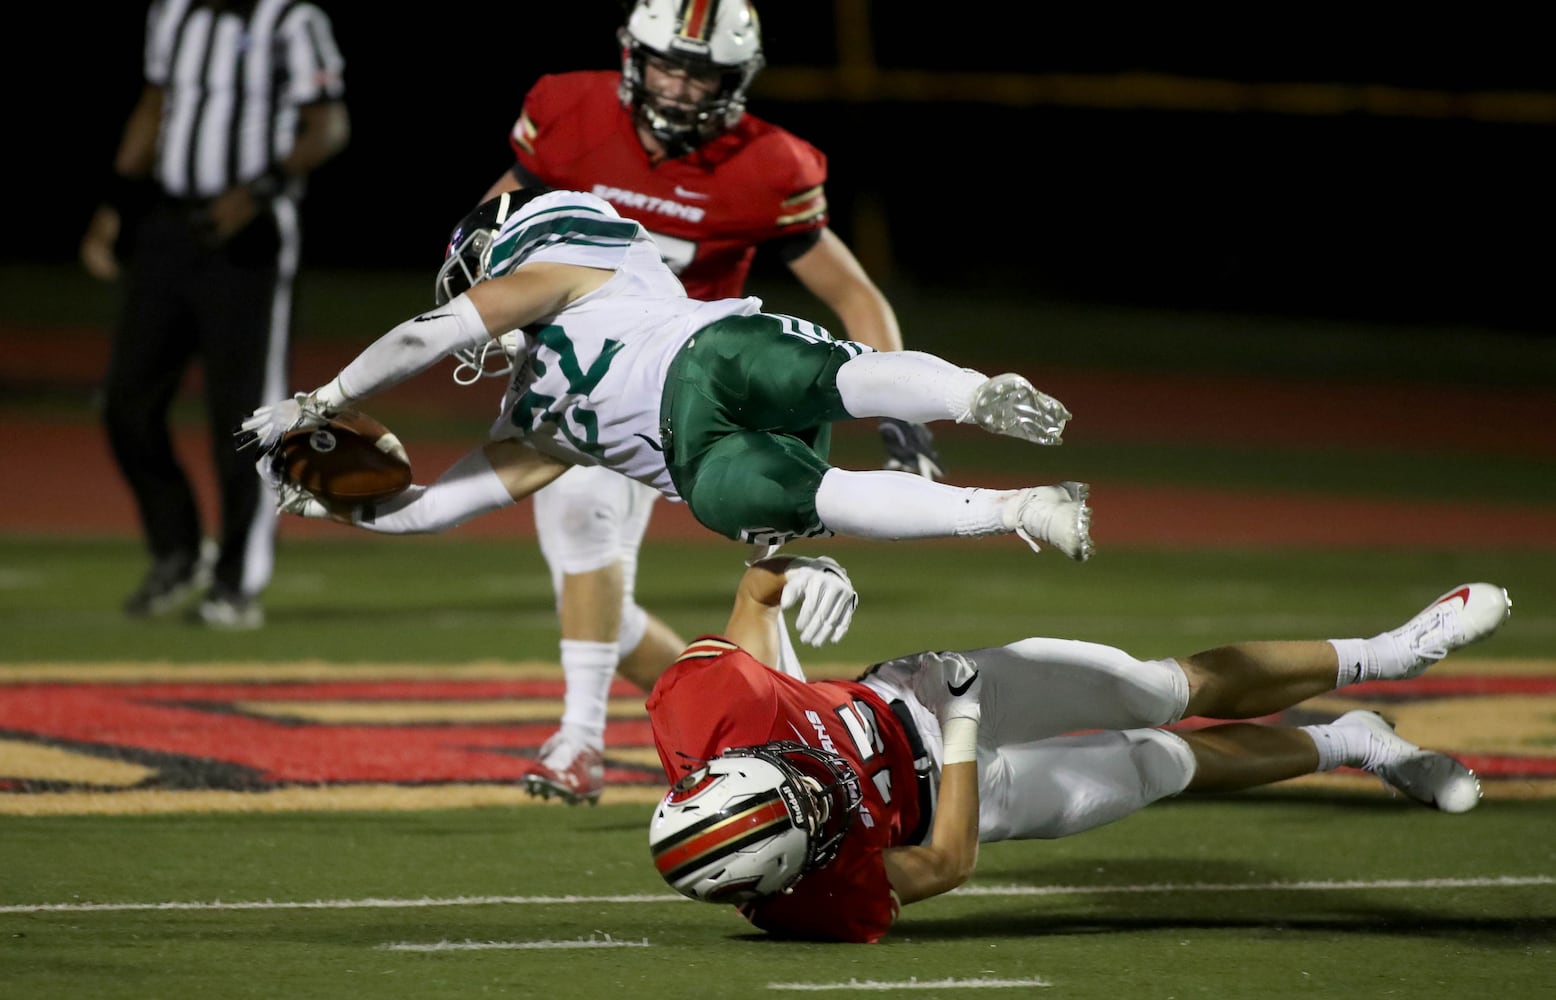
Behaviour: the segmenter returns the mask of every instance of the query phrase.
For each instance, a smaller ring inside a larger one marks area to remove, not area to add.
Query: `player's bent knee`
[[[1196,761],[1192,750],[1184,740],[1172,732],[1162,729],[1141,729],[1128,731],[1123,734],[1131,746],[1130,755],[1140,779],[1141,793],[1145,804],[1180,793],[1188,786],[1196,771]]]
[[[1172,659],[1136,661],[1132,682],[1120,689],[1119,695],[1131,718],[1137,719],[1140,726],[1168,725],[1180,721],[1187,706],[1190,693],[1188,677],[1180,664]]]
[[[641,530],[647,523],[628,517],[634,506],[630,480],[608,470],[580,467],[571,470],[533,497],[537,533],[543,555],[555,573],[575,575],[595,571],[619,561],[629,546],[635,546],[640,539],[623,537],[630,521],[633,530]]]
[[[1195,763],[1191,748],[1180,737],[1161,729],[1102,730],[1053,738],[1015,747],[1004,747],[986,763],[980,760],[980,838],[986,842],[1010,839],[1056,839],[1095,829],[1123,818],[1160,799],[1182,792],[1194,775]]]

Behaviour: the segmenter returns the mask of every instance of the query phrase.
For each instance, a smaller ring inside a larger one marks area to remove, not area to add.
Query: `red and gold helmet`
[[[649,841],[655,864],[667,883],[689,898],[710,902],[741,903],[788,890],[807,873],[828,864],[836,856],[861,802],[860,778],[843,758],[793,741],[729,749],[681,778],[662,799],[651,822]]]
[[[638,0],[618,36],[622,49],[621,103],[663,144],[671,157],[682,156],[735,125],[744,112],[748,87],[764,63],[758,18],[749,0]],[[654,94],[645,83],[645,66],[652,61],[675,71],[716,81],[716,86],[707,97],[693,104]]]

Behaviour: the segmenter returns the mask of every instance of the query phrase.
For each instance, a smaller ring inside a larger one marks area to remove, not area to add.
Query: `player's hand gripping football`
[[[312,394],[299,393],[291,398],[262,406],[246,419],[234,433],[236,447],[241,450],[256,444],[262,454],[273,451],[289,431],[296,429],[312,429],[325,425],[330,414]]]
[[[932,480],[943,478],[944,472],[940,457],[933,443],[933,435],[926,425],[889,417],[881,418],[878,428],[888,456],[884,467],[889,470],[903,471]]]
[[[785,582],[781,600],[781,608],[786,610],[797,604],[801,605],[794,622],[801,640],[810,645],[819,647],[826,642],[838,642],[846,634],[858,602],[858,595],[843,567],[830,557],[809,558],[796,556],[785,569]]]
[[[976,721],[981,717],[981,673],[971,660],[959,652],[925,652],[919,656],[917,669],[911,680],[911,687],[921,703],[932,710],[942,724],[953,718],[964,718]]]
[[[255,464],[258,474],[275,492],[277,501],[276,508],[278,513],[287,513],[310,518],[332,518],[332,513],[324,501],[300,486],[285,479],[278,465],[279,455],[272,451],[261,453]]]

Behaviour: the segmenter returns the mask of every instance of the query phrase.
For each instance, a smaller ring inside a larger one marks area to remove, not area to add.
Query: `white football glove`
[[[296,429],[310,429],[323,426],[330,415],[312,394],[299,393],[291,398],[262,406],[242,422],[235,434],[237,448],[241,450],[255,444],[261,453],[271,452],[289,431]]]
[[[795,556],[785,571],[785,582],[780,605],[785,611],[798,603],[801,607],[795,618],[795,626],[803,643],[818,647],[829,641],[838,642],[846,634],[858,602],[858,595],[843,567],[830,557],[808,558]]]
[[[976,721],[981,718],[981,674],[971,660],[961,653],[947,651],[943,652],[926,652],[919,655],[917,667],[909,684],[920,702],[932,710],[942,725],[952,718],[964,718]]]
[[[878,426],[888,457],[883,467],[889,470],[904,471],[933,481],[945,478],[940,457],[933,443],[933,434],[926,425],[884,416]]]
[[[278,513],[288,513],[307,518],[328,519],[336,519],[324,502],[300,486],[287,482],[282,482],[276,488]]]
[[[256,468],[260,476],[275,492],[277,513],[288,513],[304,517],[328,519],[334,517],[326,504],[316,496],[300,486],[285,480],[281,475],[274,454],[262,454],[256,462]]]

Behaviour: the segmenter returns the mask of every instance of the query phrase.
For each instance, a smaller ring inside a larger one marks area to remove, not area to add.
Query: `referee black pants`
[[[273,212],[263,214],[225,245],[214,249],[203,242],[186,205],[167,201],[149,210],[131,238],[123,310],[114,334],[104,392],[104,420],[112,453],[134,496],[150,554],[154,560],[195,558],[204,532],[196,492],[175,450],[169,421],[172,405],[186,376],[197,367],[203,377],[203,393],[219,507],[219,526],[211,533],[221,545],[214,575],[218,587],[253,597],[268,585],[273,567],[275,517],[268,489],[254,468],[254,455],[235,451],[232,430],[258,406],[288,394],[291,293],[299,246],[295,205],[279,200]]]

